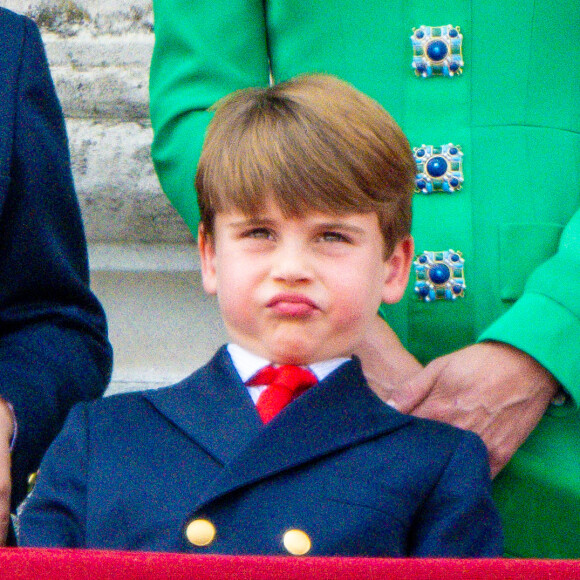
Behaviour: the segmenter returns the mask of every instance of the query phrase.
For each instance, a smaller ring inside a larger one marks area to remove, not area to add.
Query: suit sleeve
[[[409,552],[409,556],[422,557],[498,557],[502,555],[503,536],[500,519],[491,497],[491,484],[487,454],[484,444],[475,434],[465,431],[464,435],[436,485],[423,506],[414,526],[415,532]]]
[[[570,408],[578,410],[580,403],[580,223],[580,211],[578,209],[562,233],[557,253],[534,271],[527,281],[523,294],[512,308],[483,333],[479,340],[495,340],[510,344],[529,354],[553,374],[571,396]]]
[[[15,72],[14,113],[9,177],[4,175],[6,190],[0,221],[0,394],[14,406],[18,424],[18,435],[13,455],[13,504],[24,496],[27,474],[36,469],[44,452],[62,425],[68,411],[75,402],[100,396],[107,384],[110,376],[112,357],[103,310],[90,290],[86,246],[80,211],[73,185],[65,127],[38,29],[29,19],[18,17],[23,29]]]
[[[196,235],[199,215],[194,187],[194,178],[206,129],[211,117],[207,109],[218,100],[232,91],[251,86],[267,86],[269,81],[269,66],[263,0],[155,0],[153,4],[155,19],[155,43],[150,74],[150,110],[154,136],[152,148],[153,161],[163,189],[192,232]]]
[[[64,427],[47,452],[42,462],[35,488],[23,503],[19,512],[18,545],[30,547],[56,547],[81,548],[86,545],[86,506],[88,437],[86,404],[80,404],[73,409],[68,417]]]

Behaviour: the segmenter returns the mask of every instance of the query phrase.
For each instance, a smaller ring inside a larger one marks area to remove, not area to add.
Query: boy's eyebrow
[[[250,226],[264,226],[273,224],[274,220],[268,218],[256,216],[250,216],[246,218],[235,219],[227,224],[227,227],[234,228],[238,229],[243,228]]]
[[[250,216],[234,220],[226,225],[227,227],[234,229],[242,229],[248,227],[262,227],[271,226],[275,224],[277,220],[266,217],[256,216]],[[362,235],[366,233],[365,229],[355,225],[338,221],[322,221],[312,224],[318,229],[327,229],[331,230],[338,229],[355,234]]]
[[[351,224],[340,222],[321,222],[315,225],[321,229],[329,229],[331,230],[336,229],[345,230],[350,232],[354,234],[363,234],[367,231],[365,229]]]

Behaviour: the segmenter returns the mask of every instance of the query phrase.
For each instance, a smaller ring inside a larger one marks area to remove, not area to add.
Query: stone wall
[[[154,41],[152,6],[151,0],[132,0],[125,2],[114,0],[2,0],[2,6],[32,17],[40,27],[56,87],[65,114],[70,141],[73,170],[89,243],[190,243],[192,238],[185,225],[162,194],[150,159],[151,129],[148,110],[148,71]]]

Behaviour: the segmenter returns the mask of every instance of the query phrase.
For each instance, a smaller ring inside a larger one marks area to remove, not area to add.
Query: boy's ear
[[[383,288],[382,299],[384,303],[393,304],[401,300],[408,284],[411,266],[414,256],[414,241],[411,235],[398,242],[390,256],[385,262],[385,280]]]
[[[204,228],[203,223],[198,226],[198,236],[197,241],[200,258],[203,287],[206,293],[214,296],[217,292],[217,279],[215,263],[215,247],[213,238]]]

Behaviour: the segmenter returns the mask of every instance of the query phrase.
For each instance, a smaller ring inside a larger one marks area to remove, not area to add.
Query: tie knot
[[[267,366],[258,371],[248,382],[248,385],[270,385],[274,383],[278,383],[293,392],[302,388],[308,388],[317,382],[316,376],[310,371],[301,367],[293,365],[284,365],[277,367]]]
[[[285,365],[278,367],[267,366],[259,371],[248,381],[247,385],[268,385],[267,389],[261,393],[257,403],[257,409],[264,423],[268,422],[283,408],[293,400],[317,382],[316,376],[310,371],[294,365]]]

